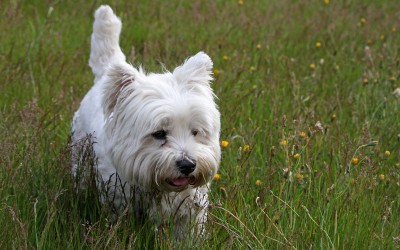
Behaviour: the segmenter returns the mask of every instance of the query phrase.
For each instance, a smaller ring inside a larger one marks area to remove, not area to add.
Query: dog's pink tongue
[[[179,178],[171,179],[170,181],[173,185],[178,186],[184,186],[189,184],[189,178],[181,177],[183,178]]]

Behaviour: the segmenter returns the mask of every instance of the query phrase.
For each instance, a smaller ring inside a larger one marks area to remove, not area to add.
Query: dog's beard
[[[196,160],[196,165],[195,170],[191,173],[186,175],[180,172],[177,166],[176,162],[182,158],[183,153],[181,149],[169,147],[160,146],[156,140],[148,137],[142,140],[142,143],[137,145],[136,150],[132,143],[127,141],[123,142],[119,141],[116,145],[110,147],[111,154],[114,164],[117,168],[117,173],[132,185],[138,185],[147,190],[152,190],[156,189],[166,192],[178,192],[190,188],[195,188],[204,185],[209,182],[216,172],[218,167],[219,161],[218,145],[193,145],[194,149],[191,154]]]

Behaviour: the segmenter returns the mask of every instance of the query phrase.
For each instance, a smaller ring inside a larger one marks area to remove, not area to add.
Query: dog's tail
[[[122,25],[120,20],[113,12],[111,8],[107,5],[102,5],[96,10],[95,15],[95,20],[93,26],[93,32],[91,38],[91,52],[89,62],[89,64],[95,76],[95,81],[101,78],[104,73],[106,69],[111,63],[125,61],[125,56],[121,50],[119,44],[119,37],[121,30]]]

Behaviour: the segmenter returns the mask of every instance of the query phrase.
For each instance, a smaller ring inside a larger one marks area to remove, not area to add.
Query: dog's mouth
[[[197,179],[193,176],[189,176],[191,177],[180,177],[171,179],[167,179],[167,183],[168,183],[173,186],[178,187],[184,187],[190,184],[191,185],[195,184],[196,180]]]

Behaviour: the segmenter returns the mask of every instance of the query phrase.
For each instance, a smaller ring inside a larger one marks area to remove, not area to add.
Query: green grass
[[[222,117],[222,139],[230,143],[223,149],[219,180],[212,183],[208,238],[197,248],[224,249],[400,249],[400,99],[391,93],[400,86],[400,31],[397,1],[377,0],[331,1],[326,5],[323,0],[245,1],[242,6],[236,1],[153,1],[113,1],[109,3],[123,20],[121,46],[133,65],[142,64],[147,71],[162,71],[161,61],[171,70],[189,56],[203,49],[212,57],[216,69],[214,87]],[[172,248],[172,241],[157,235],[148,224],[137,226],[128,213],[113,225],[107,224],[107,214],[97,200],[94,189],[80,195],[75,194],[69,170],[69,131],[71,119],[81,100],[92,84],[93,76],[87,64],[93,12],[101,3],[96,1],[13,1],[2,3],[0,23],[1,34],[0,51],[0,249],[77,249]],[[357,165],[351,163],[353,157],[360,159]],[[380,143],[362,147],[374,140]],[[177,248],[186,248],[184,242]],[[320,121],[322,130],[315,125]]]

